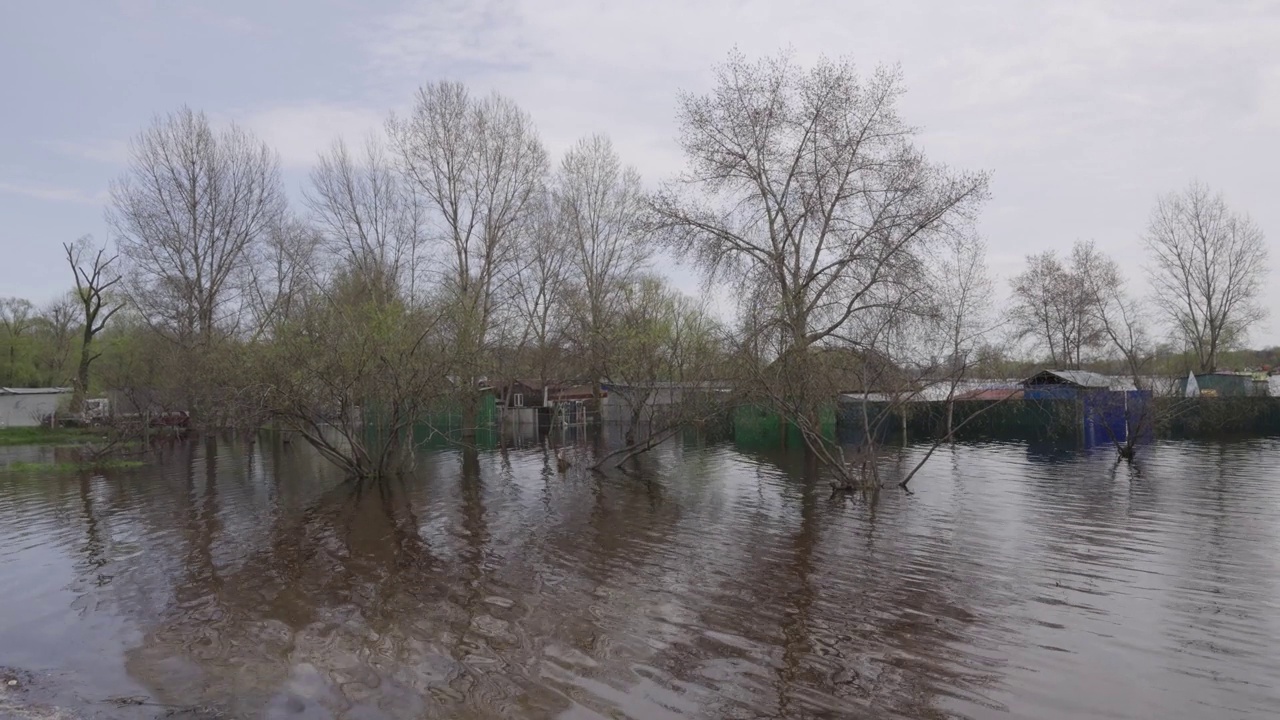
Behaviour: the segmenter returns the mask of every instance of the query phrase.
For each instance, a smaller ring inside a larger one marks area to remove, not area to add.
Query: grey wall
[[[48,394],[18,395],[0,395],[0,427],[31,427],[39,425],[42,418],[55,412],[59,402],[67,394],[63,393],[50,393]]]

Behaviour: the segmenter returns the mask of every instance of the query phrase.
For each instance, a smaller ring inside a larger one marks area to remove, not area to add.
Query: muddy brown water
[[[1058,452],[1014,444],[965,445],[941,450],[913,482],[915,494],[886,491],[873,503],[857,498],[828,499],[827,485],[797,458],[733,448],[665,446],[646,460],[645,478],[595,477],[575,467],[562,476],[541,448],[469,457],[449,452],[427,455],[416,477],[356,493],[304,447],[222,442],[176,443],[154,467],[102,476],[0,476],[0,665],[21,671],[28,699],[81,717],[462,718],[1266,718],[1280,716],[1280,441],[1165,443],[1150,450],[1136,477],[1105,451]],[[40,459],[52,450],[7,449],[4,458]],[[0,696],[0,710],[19,705]]]

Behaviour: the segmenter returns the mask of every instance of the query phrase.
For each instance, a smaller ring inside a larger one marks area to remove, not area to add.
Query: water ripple
[[[1135,472],[1108,454],[996,443],[943,448],[913,482],[914,494],[828,500],[824,479],[798,457],[719,446],[663,446],[642,478],[595,476],[576,467],[561,475],[545,448],[510,449],[469,460],[448,452],[425,456],[416,477],[356,492],[303,448],[213,441],[172,444],[156,468],[102,476],[0,478],[0,581],[5,589],[5,613],[0,619],[0,663],[62,673],[82,703],[116,695],[212,707],[227,717],[604,717],[1271,718],[1280,696],[1280,442],[1166,443],[1150,449]]]

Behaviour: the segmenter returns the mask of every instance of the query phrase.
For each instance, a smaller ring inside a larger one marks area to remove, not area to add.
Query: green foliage
[[[51,445],[72,445],[82,442],[99,439],[104,435],[100,430],[89,428],[78,428],[16,427],[0,428],[0,446]]]

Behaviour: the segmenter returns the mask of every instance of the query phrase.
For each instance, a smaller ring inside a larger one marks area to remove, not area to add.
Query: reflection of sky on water
[[[0,479],[0,578],[7,595],[0,627],[0,663],[54,671],[80,700],[139,694],[167,703],[198,702],[252,716],[342,712],[371,717],[753,717],[948,717],[1141,718],[1258,717],[1280,700],[1280,660],[1269,650],[1280,642],[1280,490],[1271,477],[1280,453],[1275,441],[1232,444],[1163,443],[1135,475],[1109,452],[1074,452],[1009,443],[944,447],[913,482],[914,494],[886,490],[877,501],[827,498],[826,483],[794,455],[668,445],[646,460],[643,477],[558,474],[550,454],[538,448],[488,454],[467,465],[456,452],[426,456],[418,476],[355,496],[304,449],[221,443],[174,444],[159,467],[110,476]],[[889,481],[904,469],[889,457],[884,471]]]

